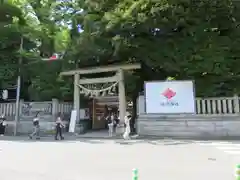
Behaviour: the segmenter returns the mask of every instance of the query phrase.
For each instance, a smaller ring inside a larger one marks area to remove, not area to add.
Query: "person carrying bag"
[[[30,140],[31,139],[35,136],[38,141],[40,138],[40,127],[38,114],[40,113],[37,113],[33,120],[33,130],[32,134],[29,135]]]
[[[64,138],[62,134],[62,128],[66,127],[65,126],[63,123],[62,119],[60,115],[61,114],[59,114],[56,120],[55,126],[56,125],[55,140],[58,140],[58,135],[62,141]]]

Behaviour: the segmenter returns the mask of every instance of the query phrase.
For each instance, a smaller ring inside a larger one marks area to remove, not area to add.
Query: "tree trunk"
[[[138,93],[134,93],[131,99],[133,104],[132,109],[132,119],[130,124],[131,132],[131,133],[135,134],[136,132],[136,125],[137,111],[137,103]]]

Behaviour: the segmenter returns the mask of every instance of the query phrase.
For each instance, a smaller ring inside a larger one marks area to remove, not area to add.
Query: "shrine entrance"
[[[77,113],[77,121],[79,121],[80,113],[80,94],[82,94],[93,99],[92,107],[92,111],[95,111],[95,116],[96,116],[97,112],[97,108],[94,102],[96,102],[113,93],[118,91],[118,99],[119,103],[118,107],[119,111],[119,127],[123,130],[124,119],[126,112],[126,107],[127,107],[125,91],[124,76],[124,70],[132,70],[141,68],[140,64],[131,64],[127,65],[113,65],[96,67],[86,68],[79,69],[62,72],[59,74],[62,76],[74,76],[74,109]],[[110,77],[92,78],[81,78],[82,75],[93,74],[105,73],[108,72],[114,72],[116,75]],[[101,116],[98,117],[92,117],[93,125],[96,128],[105,126],[102,124],[104,123]],[[98,121],[95,120],[98,119]]]

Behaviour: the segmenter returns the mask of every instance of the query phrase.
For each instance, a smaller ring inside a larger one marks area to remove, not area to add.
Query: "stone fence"
[[[139,135],[146,136],[169,137],[199,138],[211,139],[212,138],[240,138],[240,111],[239,104],[240,104],[238,95],[233,97],[217,98],[196,98],[196,114],[192,115],[186,114],[169,115],[159,114],[145,114],[145,105],[144,98],[140,96],[139,100],[137,126],[137,130]]]
[[[209,135],[214,136],[240,136],[240,118],[239,114],[240,110],[240,100],[238,96],[231,97],[209,98],[196,98],[196,115],[176,115],[172,116],[152,115],[145,114],[145,103],[144,96],[139,96],[137,107],[139,117],[138,121],[138,130],[140,135],[172,136],[192,136]],[[53,130],[54,125],[54,121],[53,117],[59,112],[66,116],[65,120],[69,120],[70,114],[74,104],[67,102],[60,102],[54,98],[52,101],[46,102],[28,102],[20,101],[20,121],[18,129],[18,133],[29,133],[32,129],[32,120],[36,113],[40,111],[41,129],[45,132],[49,132]],[[9,126],[7,128],[8,133],[12,134],[15,125],[14,118],[16,110],[16,106],[15,103],[0,103],[0,114],[5,114],[7,118]]]
[[[238,114],[240,111],[240,98],[237,96],[233,96],[235,97],[228,97],[208,98],[196,98],[196,114],[203,115],[229,115]],[[138,108],[138,114],[144,114],[145,112],[145,101],[144,96],[139,96],[138,101],[138,105],[137,110]]]
[[[20,117],[22,117],[28,119],[28,117],[32,117],[36,115],[38,111],[39,113],[40,111],[40,116],[54,116],[59,112],[63,114],[70,114],[73,107],[73,103],[65,102],[60,102],[56,99],[51,100],[53,101],[37,102],[24,102],[22,99],[20,102]],[[13,120],[16,112],[16,103],[0,103],[0,114],[4,114],[7,118],[8,116],[8,120]]]
[[[19,121],[17,130],[18,134],[26,134],[31,132],[33,127],[32,123],[33,118],[38,112],[39,114],[40,121],[41,131],[45,133],[43,134],[52,133],[54,128],[55,122],[54,124],[55,116],[60,112],[62,115],[67,125],[70,118],[70,114],[73,107],[73,103],[65,102],[60,102],[56,99],[51,100],[53,101],[43,102],[24,102],[22,99],[20,102],[20,110],[19,108],[20,113],[19,115],[20,121]],[[0,114],[4,114],[6,116],[8,125],[6,129],[6,133],[9,134],[13,134],[15,125],[16,125],[14,120],[15,118],[16,108],[16,104],[14,103],[0,103]]]
[[[229,114],[227,115],[239,113],[240,108],[240,99],[237,95],[233,97],[229,97],[209,98],[196,98],[196,112],[197,114],[208,115],[215,115],[220,114],[218,115]],[[71,102],[60,102],[56,99],[51,100],[53,101],[45,102],[24,102],[22,99],[20,102],[20,116],[26,117],[29,116],[34,116],[39,111],[41,116],[48,115],[54,115],[54,116],[59,112],[63,114],[70,114],[73,107],[73,103]],[[0,114],[4,114],[8,117],[14,117],[16,109],[16,104],[14,103],[0,103]],[[144,96],[139,96],[137,108],[138,110],[138,114],[146,113],[145,112],[145,103]]]

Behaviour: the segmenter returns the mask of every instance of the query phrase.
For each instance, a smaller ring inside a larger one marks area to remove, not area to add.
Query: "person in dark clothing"
[[[38,114],[40,113],[37,113],[33,120],[33,130],[32,134],[29,135],[30,140],[31,139],[32,139],[35,135],[36,139],[40,139],[40,127]]]
[[[119,121],[118,123],[118,119],[116,113],[113,113],[111,118],[113,119],[113,126],[114,124],[113,128],[113,132],[116,133],[116,131]]]
[[[60,115],[61,114],[59,114],[56,120],[56,127],[55,140],[58,140],[58,136],[60,136],[60,139],[63,140],[64,138],[62,134],[62,128],[66,127],[65,126],[63,123],[62,119]]]
[[[0,135],[3,136],[4,136],[5,132],[5,129],[7,125],[5,116],[3,114],[0,118]]]

